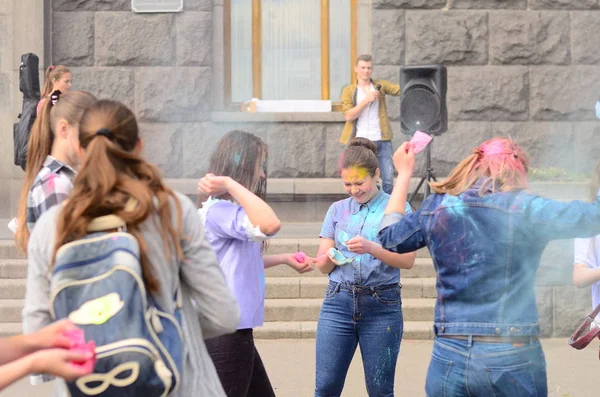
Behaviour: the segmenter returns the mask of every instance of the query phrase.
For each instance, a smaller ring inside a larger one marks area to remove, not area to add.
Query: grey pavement
[[[597,390],[599,377],[600,363],[598,359],[598,340],[593,341],[584,351],[577,351],[568,346],[566,339],[546,339],[542,340],[547,360],[549,397],[594,397],[598,395]],[[315,358],[314,347],[314,340],[258,340],[257,345],[276,391],[277,397],[309,397],[313,395]],[[404,340],[402,344],[397,367],[395,389],[397,396],[424,396],[424,383],[433,341],[422,341]],[[348,374],[344,391],[341,397],[367,397],[360,359],[360,354],[356,354]],[[0,397],[43,397],[50,396],[50,385],[30,386],[25,379],[0,393]]]

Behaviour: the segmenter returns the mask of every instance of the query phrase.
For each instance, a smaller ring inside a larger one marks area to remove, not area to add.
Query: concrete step
[[[0,323],[0,338],[3,338],[16,335],[23,333],[22,324],[21,322],[3,322],[5,323]]]
[[[20,251],[16,246],[13,240],[9,239],[0,239],[0,259],[13,259],[18,258],[25,259],[25,254]],[[1,223],[0,227],[2,227]]]
[[[414,278],[435,278],[436,275],[431,258],[416,258],[413,268],[409,270],[400,270],[401,279]],[[310,272],[302,274],[297,273],[295,270],[285,265],[280,265],[265,269],[266,277],[298,277],[302,278],[317,277],[327,277],[317,269]]]
[[[27,270],[27,260],[23,259],[0,259],[0,279],[22,279],[26,278]]]
[[[265,322],[263,326],[255,329],[254,336],[257,339],[312,339],[316,337],[317,321],[308,321],[286,322],[277,321],[275,322]],[[433,333],[432,331],[433,323],[426,321],[404,321],[403,340],[428,340],[433,339]]]
[[[0,323],[16,323],[21,322],[22,318],[21,314],[23,309],[24,304],[24,300],[20,299],[0,299]]]
[[[265,321],[292,321],[296,322],[309,321],[316,321],[319,315],[323,299],[312,299],[306,298],[304,299],[267,299],[265,302]],[[432,321],[434,312],[435,299],[403,299],[403,303],[402,308],[405,321]]]
[[[266,299],[287,299],[310,298],[323,298],[325,289],[328,283],[328,279],[324,277],[268,277],[266,280]],[[406,278],[402,280],[402,299],[436,298],[435,282],[435,278]]]
[[[26,279],[0,279],[0,299],[24,299],[25,295],[26,285]]]

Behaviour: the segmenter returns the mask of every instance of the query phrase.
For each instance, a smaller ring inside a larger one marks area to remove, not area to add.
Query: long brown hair
[[[62,210],[57,227],[57,237],[54,253],[63,245],[86,235],[88,225],[93,218],[109,214],[116,214],[126,221],[128,231],[139,241],[143,276],[146,287],[151,293],[159,290],[159,284],[152,271],[147,244],[140,230],[141,225],[150,215],[157,214],[160,222],[157,226],[161,232],[165,251],[165,258],[169,258],[172,248],[180,260],[184,259],[181,243],[182,235],[182,217],[181,206],[173,191],[164,184],[156,167],[143,160],[136,148],[139,142],[138,124],[131,110],[119,102],[108,100],[100,100],[86,111],[80,123],[79,137],[80,145],[85,151],[85,159],[75,179],[72,194]],[[132,197],[137,200],[137,205],[133,211],[125,211],[125,204]],[[171,201],[176,205],[177,227],[172,224]]]
[[[472,154],[461,161],[451,172],[448,178],[442,181],[429,184],[433,191],[440,194],[459,195],[469,188],[480,178],[486,178],[480,189],[480,194],[487,190],[496,191],[507,191],[526,188],[528,183],[527,175],[529,164],[529,155],[523,150],[510,138],[494,138],[484,142],[473,150]]]
[[[51,99],[45,102],[32,127],[28,141],[27,160],[24,181],[20,196],[18,214],[18,229],[15,237],[17,246],[26,253],[29,234],[27,223],[27,202],[29,193],[40,170],[46,158],[51,152],[55,134],[54,128],[58,120],[64,119],[71,126],[78,125],[85,110],[96,102],[96,98],[88,92],[80,91],[70,91],[60,96],[58,101],[53,105]]]
[[[52,93],[54,82],[60,80],[65,73],[72,73],[66,66],[60,65],[50,66],[46,69],[45,75],[45,79],[41,94],[41,98],[48,97]]]
[[[228,176],[264,200],[266,195],[266,178],[258,178],[260,167],[264,167],[264,174],[267,175],[266,165],[268,152],[267,145],[258,137],[250,133],[237,130],[233,130],[224,135],[218,142],[216,148],[211,157],[209,167],[209,173],[219,176]],[[199,195],[199,204],[205,201],[209,197],[204,193]],[[229,199],[231,197],[227,194],[220,198]],[[264,163],[260,162],[264,159]]]

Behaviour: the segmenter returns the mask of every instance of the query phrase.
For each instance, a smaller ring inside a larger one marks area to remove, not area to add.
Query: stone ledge
[[[268,195],[317,195],[321,196],[330,195],[346,195],[340,178],[268,178]],[[198,179],[185,179],[165,179],[168,186],[175,190],[187,195],[193,195],[197,194],[197,185]],[[409,191],[415,188],[421,178],[412,178],[411,181]]]
[[[268,191],[269,195],[333,195],[346,194],[343,188],[343,184],[339,178],[268,178]],[[589,189],[589,182],[535,182],[531,182],[528,190],[532,193],[559,200],[582,199],[586,199]],[[168,186],[184,194],[189,195],[196,194],[197,179],[165,179]],[[412,192],[420,180],[420,177],[412,177],[408,192]],[[437,179],[440,180],[445,178],[443,176]]]
[[[345,121],[343,113],[339,112],[266,112],[262,113],[236,112],[214,112],[210,115],[213,122],[276,122],[327,122],[336,123]]]

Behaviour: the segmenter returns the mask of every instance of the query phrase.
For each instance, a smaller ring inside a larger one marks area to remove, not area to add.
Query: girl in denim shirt
[[[546,361],[538,337],[540,331],[535,292],[535,279],[541,256],[548,242],[554,239],[589,237],[600,233],[600,202],[560,202],[543,198],[526,192],[529,157],[512,139],[496,138],[481,144],[451,172],[446,180],[430,184],[435,192],[427,198],[415,213],[403,214],[406,193],[414,164],[414,152],[406,143],[395,152],[393,160],[399,174],[382,222],[379,236],[384,247],[394,252],[407,252],[427,246],[431,254],[437,274],[436,290],[437,294],[434,325],[435,341],[426,381],[426,393],[428,397],[447,396],[459,397],[496,396],[547,396]]]
[[[345,190],[351,197],[332,204],[325,218],[320,235],[321,239],[316,263],[321,272],[330,276],[318,322],[316,341],[316,384],[315,397],[332,397],[341,395],[348,369],[358,344],[362,355],[368,396],[393,396],[395,368],[403,331],[403,319],[401,305],[400,269],[409,269],[413,266],[416,253],[402,254],[393,253],[382,248],[377,237],[377,231],[390,196],[376,185],[380,175],[375,144],[365,138],[354,138],[341,156],[341,177]]]

